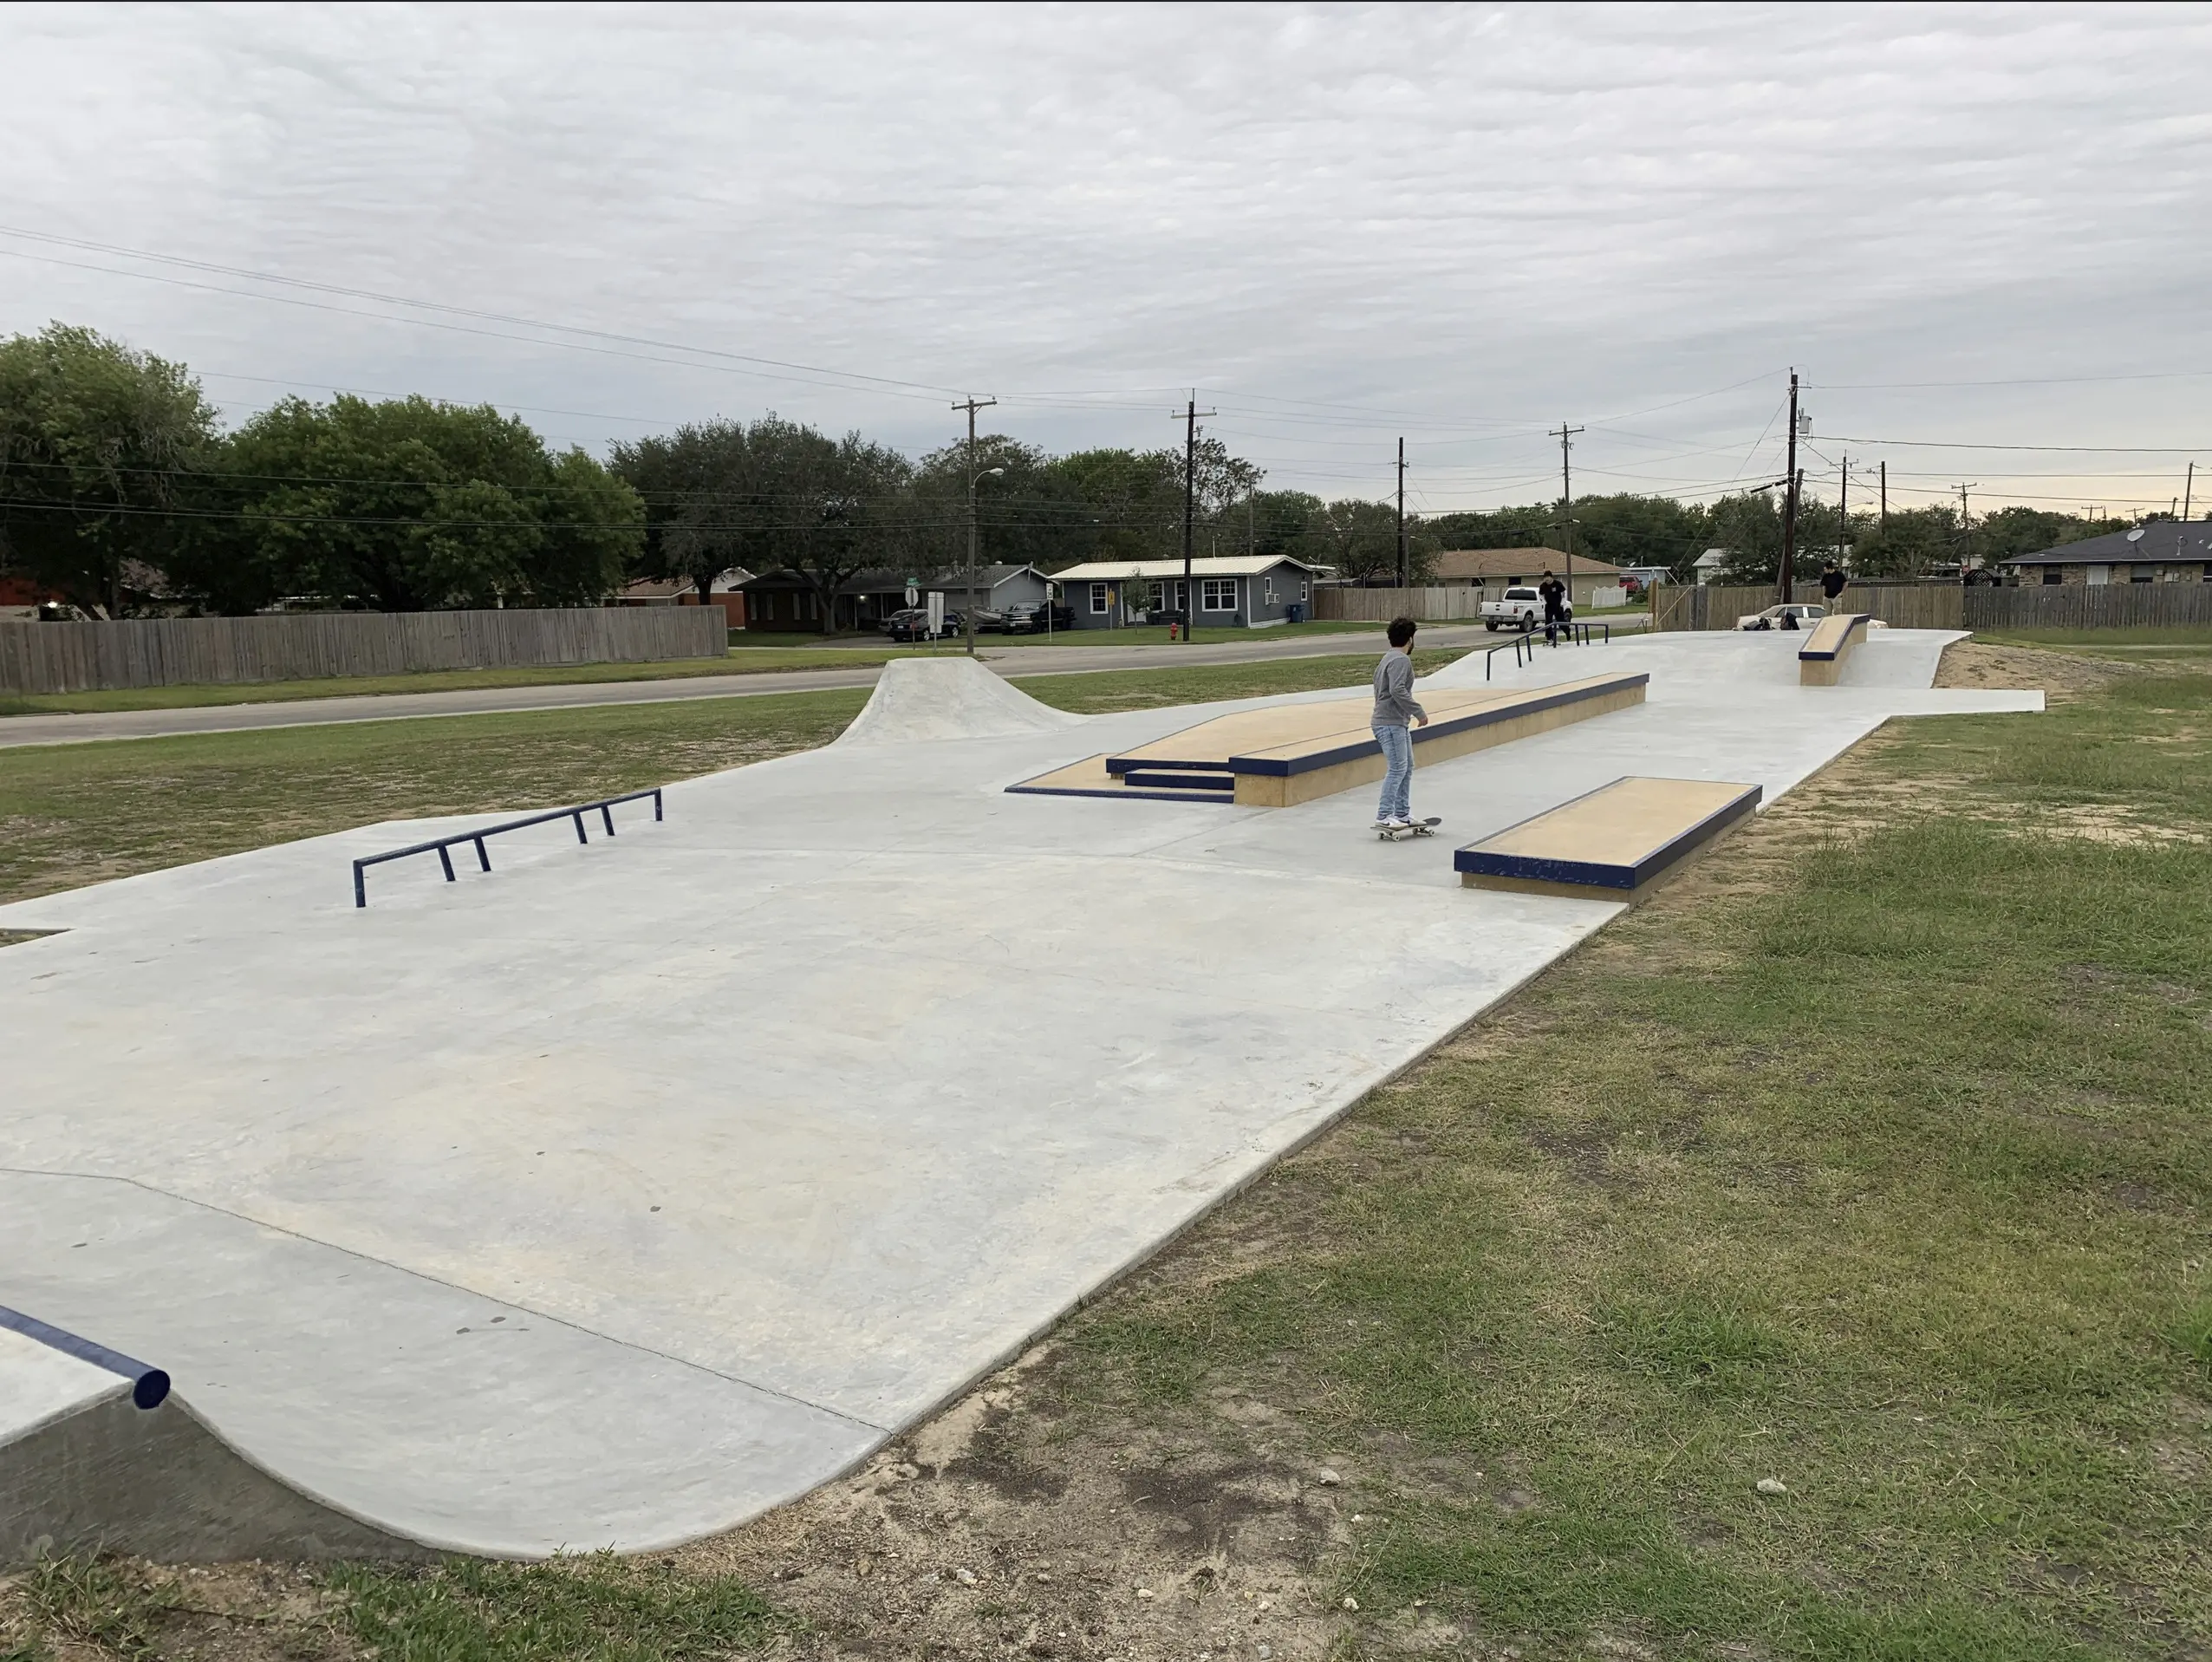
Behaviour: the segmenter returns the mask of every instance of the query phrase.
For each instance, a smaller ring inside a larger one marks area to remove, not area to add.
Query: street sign
[[[904,604],[910,609],[915,606],[918,601],[918,584],[914,577],[908,577],[905,582]]]
[[[927,616],[929,635],[934,638],[943,634],[945,614],[945,596],[941,591],[932,591],[928,596]]]

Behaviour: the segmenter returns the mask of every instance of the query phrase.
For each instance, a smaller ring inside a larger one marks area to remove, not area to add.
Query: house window
[[[2046,586],[2059,584],[2063,582],[2063,571],[2059,566],[2054,564],[2044,566],[2042,575],[2042,583]]]
[[[2147,583],[2154,581],[2156,575],[2155,568],[2146,564],[2137,564],[2131,567],[2131,579],[2132,583]]]
[[[1109,585],[1103,582],[1095,582],[1090,584],[1090,611],[1093,616],[1106,616],[1109,609]]]
[[[1201,610],[1212,612],[1229,612],[1236,609],[1236,580],[1233,578],[1209,578],[1201,579]]]
[[[1302,578],[1299,583],[1301,602],[1310,601],[1310,580]],[[2207,565],[2208,576],[2212,576],[2212,565]]]

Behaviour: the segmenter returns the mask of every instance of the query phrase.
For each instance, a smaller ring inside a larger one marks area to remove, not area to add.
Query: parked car
[[[927,609],[916,607],[902,609],[891,614],[882,623],[883,631],[895,642],[916,642],[929,639]],[[948,635],[963,632],[962,614],[956,609],[947,609],[943,616],[942,634]]]
[[[1782,629],[1804,629],[1820,620],[1825,614],[1823,605],[1791,603],[1770,607],[1760,612],[1739,616],[1735,627],[1739,630],[1760,631]]]
[[[999,609],[979,607],[974,613],[974,626],[977,633],[1005,632],[1005,613]]]
[[[1057,632],[1071,629],[1074,625],[1074,612],[1071,607],[1056,603],[1049,605],[1035,603],[1015,603],[1005,608],[1003,630],[1010,634]]]
[[[1479,610],[1487,629],[1493,632],[1502,626],[1528,631],[1542,626],[1544,619],[1543,599],[1534,586],[1515,586],[1507,588],[1501,601],[1483,601]],[[1567,621],[1571,622],[1574,611],[1571,602],[1563,602],[1563,613]]]

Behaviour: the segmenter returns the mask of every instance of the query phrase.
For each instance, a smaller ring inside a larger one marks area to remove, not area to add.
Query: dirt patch
[[[1989,643],[1970,639],[1955,643],[1944,650],[1934,683],[1936,688],[2044,691],[2050,703],[2064,703],[2103,691],[2117,680],[2139,673],[2128,665],[2091,657]]]
[[[1200,1655],[1315,1659],[1328,1655],[1340,1614],[1317,1567],[1354,1539],[1359,1492],[1304,1449],[1290,1417],[1234,1392],[1142,1425],[1082,1408],[1064,1391],[1063,1358],[1046,1346],[850,1476],[742,1530],[676,1554],[680,1569],[740,1576],[807,1622],[794,1652],[809,1659],[1004,1655],[1096,1659]]]

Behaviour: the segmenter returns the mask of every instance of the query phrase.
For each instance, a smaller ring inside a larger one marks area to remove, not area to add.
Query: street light
[[[975,654],[974,623],[974,592],[978,531],[977,525],[976,486],[981,478],[1003,475],[1006,469],[1002,466],[986,468],[971,475],[968,481],[967,501],[967,547],[966,603],[964,614],[964,625],[966,651],[972,658]]]

